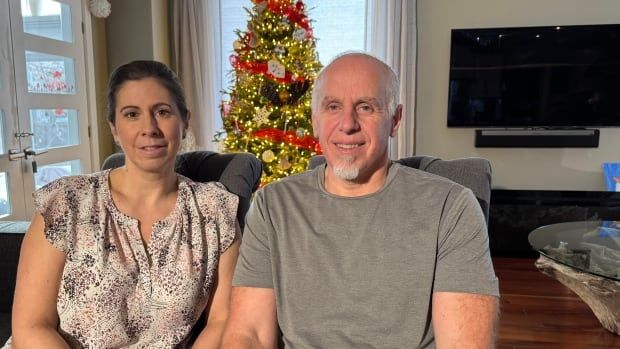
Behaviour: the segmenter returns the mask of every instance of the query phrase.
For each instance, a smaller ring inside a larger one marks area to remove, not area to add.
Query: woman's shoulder
[[[76,193],[86,193],[98,190],[101,185],[102,181],[110,170],[88,174],[64,176],[54,180],[44,185],[36,191],[38,194],[47,193],[62,192],[67,193],[71,192]]]
[[[186,195],[193,198],[203,209],[209,207],[215,208],[219,207],[232,205],[234,208],[238,203],[238,196],[228,191],[226,187],[222,183],[213,181],[211,182],[196,182],[181,176],[180,177],[180,186],[179,195]]]
[[[202,194],[206,194],[208,193],[212,195],[215,194],[229,193],[227,189],[222,183],[214,181],[206,182],[200,182],[194,181],[188,178],[178,174],[179,178],[179,182],[184,184],[188,187],[194,192]]]

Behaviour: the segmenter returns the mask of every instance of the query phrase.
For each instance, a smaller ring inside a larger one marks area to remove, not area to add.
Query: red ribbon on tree
[[[308,35],[312,35],[312,30],[309,24],[307,16],[303,13],[304,5],[302,1],[297,1],[294,6],[292,5],[286,0],[252,0],[256,4],[261,3],[265,1],[267,2],[267,8],[272,12],[279,15],[283,15],[287,17],[289,21],[297,24],[308,32]]]
[[[303,137],[297,137],[295,131],[287,131],[285,132],[281,130],[272,128],[255,131],[252,135],[258,138],[267,139],[273,142],[282,142],[311,150],[318,154],[322,153],[318,140],[312,136],[308,135]]]
[[[243,69],[252,72],[256,74],[261,74],[268,77],[273,80],[283,83],[291,83],[294,81],[298,81],[303,82],[305,79],[305,77],[301,76],[294,78],[290,72],[285,72],[284,78],[279,78],[268,72],[268,64],[265,62],[258,62],[242,61],[234,54],[230,56],[230,61],[231,65],[236,69]]]

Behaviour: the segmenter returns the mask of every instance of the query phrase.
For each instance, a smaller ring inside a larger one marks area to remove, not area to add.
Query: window
[[[316,49],[321,63],[326,64],[336,55],[341,52],[353,50],[360,51],[365,50],[367,1],[363,0],[342,0],[336,1],[314,0],[304,0],[308,17],[312,21],[313,33],[316,40]],[[249,15],[243,8],[252,9],[252,3],[248,0],[220,0],[221,22],[220,39],[221,49],[220,53],[223,70],[221,81],[220,90],[228,90],[232,84],[233,77],[229,58],[233,51],[233,43],[237,38],[236,30],[246,31],[246,27]]]

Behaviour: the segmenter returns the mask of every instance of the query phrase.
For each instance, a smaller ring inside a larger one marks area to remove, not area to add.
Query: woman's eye
[[[133,111],[129,112],[124,113],[124,116],[128,118],[133,118],[137,117],[137,113]]]
[[[171,113],[169,110],[163,109],[161,110],[159,110],[156,112],[157,116],[166,117],[172,114]]]

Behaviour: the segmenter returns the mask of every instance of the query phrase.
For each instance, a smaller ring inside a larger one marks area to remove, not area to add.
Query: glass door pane
[[[74,60],[68,57],[58,56],[36,52],[26,51],[26,77],[28,85],[27,91],[31,93],[62,94],[75,94],[75,81]]]
[[[6,138],[4,129],[5,121],[4,110],[0,110],[0,155],[3,155],[7,153],[6,146],[6,142],[5,138]],[[0,93],[2,90],[1,85],[0,87]]]
[[[71,11],[69,5],[55,1],[49,0],[21,0],[21,9],[23,24],[23,30],[25,33],[62,41],[73,42],[73,34],[71,22]]]
[[[38,189],[50,182],[61,177],[80,174],[82,173],[82,168],[81,164],[79,160],[75,160],[71,161],[68,161],[46,165],[40,167],[35,175],[35,188]]]
[[[8,174],[5,172],[0,172],[0,218],[7,217],[11,212],[10,202],[8,194],[9,193],[8,182]]]
[[[73,109],[65,109],[59,108],[57,109],[30,109],[30,121],[31,129],[35,135],[32,138],[32,146],[34,150],[40,150],[73,146],[79,144],[79,130],[77,110]]]

